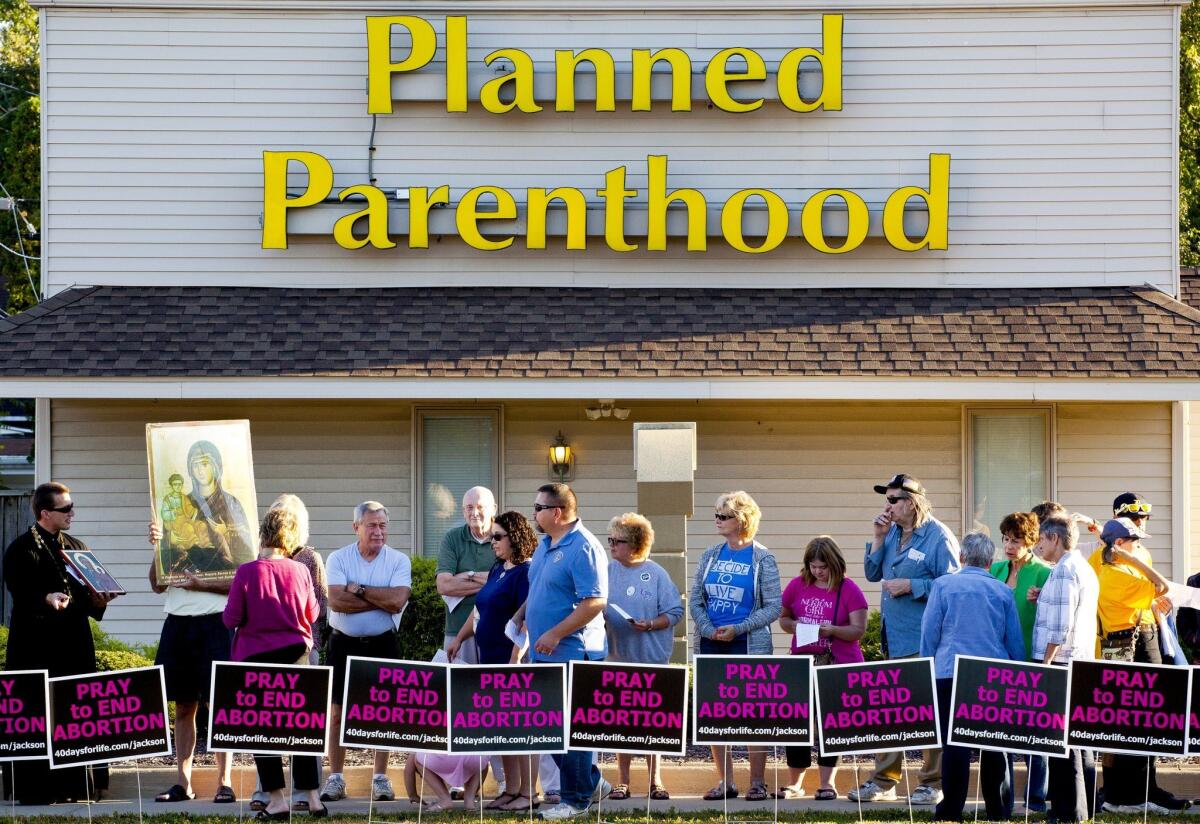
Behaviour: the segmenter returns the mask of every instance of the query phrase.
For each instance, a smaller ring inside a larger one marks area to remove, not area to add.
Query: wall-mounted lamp
[[[598,406],[585,408],[585,414],[588,419],[593,421],[602,418],[613,417],[619,420],[625,420],[629,417],[631,410],[627,408],[616,407],[614,399],[598,399]]]
[[[555,441],[549,448],[548,459],[548,465],[551,477],[561,483],[565,483],[574,479],[575,458],[572,448],[565,440],[560,430]]]

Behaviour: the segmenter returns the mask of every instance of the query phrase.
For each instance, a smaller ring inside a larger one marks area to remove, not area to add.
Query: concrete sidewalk
[[[209,766],[194,770],[195,801],[176,803],[155,803],[152,798],[175,782],[175,769],[159,765],[139,768],[129,765],[113,766],[110,777],[110,788],[102,801],[92,804],[69,804],[35,807],[3,805],[0,815],[54,815],[86,817],[91,816],[140,813],[148,816],[164,814],[216,815],[253,819],[248,803],[256,780],[253,766],[240,762],[233,775],[233,786],[239,801],[233,804],[214,804],[215,770]],[[823,811],[857,814],[860,806],[845,799],[845,793],[856,784],[853,764],[839,769],[836,783],[841,798],[830,802],[810,800],[816,788],[816,770],[810,770],[804,785],[810,796],[803,800],[752,802],[739,798],[722,803],[705,801],[699,796],[715,782],[714,771],[708,764],[663,764],[664,782],[672,794],[671,800],[649,802],[650,812],[711,812],[726,809],[730,818],[740,821],[771,821],[777,811],[815,813]],[[385,821],[416,820],[417,808],[404,797],[401,771],[394,763],[388,771],[400,801],[370,803],[365,799],[371,776],[368,766],[346,768],[350,798],[329,805],[333,814],[362,816]],[[1163,764],[1158,771],[1159,784],[1183,798],[1200,798],[1200,764]],[[631,798],[624,801],[605,801],[599,806],[601,817],[606,813],[635,815],[647,809],[644,762],[635,758],[632,771]],[[908,811],[907,801],[903,797],[897,802],[873,802],[862,807],[863,816],[872,817],[872,811]],[[746,764],[736,764],[734,774],[743,792],[748,785]],[[968,819],[974,817],[974,782],[965,813]],[[608,763],[601,770],[607,780],[615,780],[615,765]],[[489,777],[484,787],[487,799],[494,796],[497,787]],[[1023,767],[1017,766],[1017,791],[1024,790]],[[916,816],[932,812],[932,807],[913,807]],[[773,765],[768,764],[768,785],[775,786]],[[1024,807],[1018,802],[1014,819],[1024,818]],[[779,783],[785,782],[786,769],[780,764]],[[860,765],[859,777],[867,777],[867,765]],[[1200,807],[1187,812],[1188,817],[1199,817]],[[293,818],[304,821],[307,814],[299,811]],[[917,761],[910,765],[914,782]],[[591,816],[597,816],[597,806],[592,806]],[[487,818],[506,814],[487,813]]]

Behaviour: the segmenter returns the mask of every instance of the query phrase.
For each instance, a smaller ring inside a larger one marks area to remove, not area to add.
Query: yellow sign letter
[[[299,151],[293,152],[279,152],[263,151],[264,182],[263,187],[263,216],[262,249],[287,249],[287,213],[290,208],[305,208],[320,203],[331,193],[333,184],[333,169],[328,160],[316,153]],[[289,162],[294,160],[302,164],[308,173],[308,182],[303,194],[289,199],[287,191],[287,171]]]
[[[903,187],[894,191],[886,200],[883,215],[883,225],[885,237],[891,246],[901,251],[917,251],[923,248],[934,250],[946,250],[948,246],[948,185],[950,162],[950,154],[931,154],[929,158],[929,190],[914,186]],[[922,198],[926,204],[928,219],[925,235],[920,239],[914,242],[908,238],[904,230],[904,213],[908,200],[914,197]]]
[[[822,106],[827,111],[841,110],[843,89],[842,50],[843,15],[822,15],[823,37],[823,51],[808,47],[793,49],[784,56],[778,68],[777,84],[780,101],[789,109],[798,112],[810,112]],[[816,99],[811,102],[805,101],[799,92],[800,68],[805,58],[813,58],[821,65],[821,90]]]
[[[394,73],[410,71],[421,68],[432,60],[436,50],[436,35],[432,26],[422,18],[411,16],[366,17],[368,54],[368,114],[392,114],[391,78]],[[404,26],[411,34],[411,48],[407,57],[399,63],[391,62],[391,29],[397,25]]]

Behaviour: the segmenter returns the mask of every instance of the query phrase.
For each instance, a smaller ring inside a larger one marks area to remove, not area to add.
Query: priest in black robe
[[[87,550],[86,544],[67,534],[74,515],[69,489],[58,482],[39,485],[32,498],[36,523],[7,547],[4,557],[4,581],[13,598],[6,668],[10,670],[48,670],[50,677],[90,673],[96,671],[95,653],[89,618],[101,619],[113,595],[95,595],[67,569],[62,550],[72,549]],[[12,787],[18,801],[27,806],[96,797],[95,791],[88,791],[85,767],[50,770],[48,760],[14,761]]]

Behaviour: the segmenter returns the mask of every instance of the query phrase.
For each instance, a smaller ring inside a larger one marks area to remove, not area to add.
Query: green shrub
[[[7,647],[9,635],[9,628],[0,624],[0,670],[4,670],[6,666]]]
[[[102,650],[108,651],[132,653],[148,659],[152,662],[156,657],[158,642],[150,644],[129,644],[105,632],[99,623],[93,619],[89,619],[94,646],[98,652]]]
[[[153,666],[153,661],[133,651],[127,651],[106,649],[96,651],[96,668],[98,672],[104,672]]]
[[[884,660],[881,635],[882,627],[882,618],[879,610],[872,610],[869,615],[865,632],[860,641],[860,646],[866,661],[875,661]]]
[[[413,557],[412,562],[412,593],[398,632],[398,640],[402,660],[428,661],[442,645],[444,637],[445,617],[445,603],[437,592],[435,580],[436,558]]]

